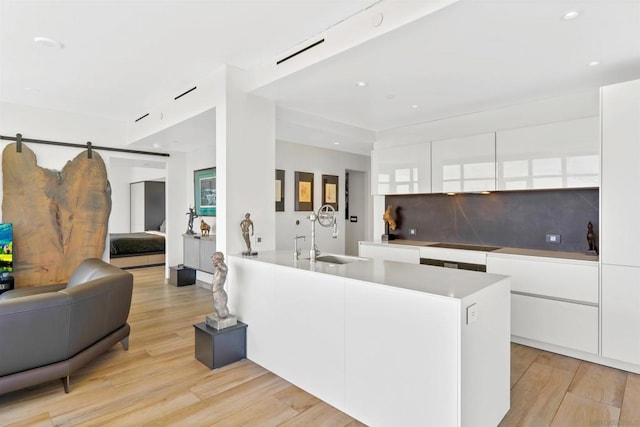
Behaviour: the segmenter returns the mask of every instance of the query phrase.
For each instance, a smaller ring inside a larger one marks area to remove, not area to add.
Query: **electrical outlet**
[[[417,234],[417,229],[413,228],[410,228],[409,231],[409,235],[414,236],[418,235]]]
[[[256,246],[262,246],[262,235],[258,234],[256,234]]]
[[[561,235],[559,234],[546,234],[546,242],[549,243],[560,243],[561,241]]]
[[[467,318],[467,324],[471,324],[477,321],[479,316],[477,304],[472,304],[466,308]]]

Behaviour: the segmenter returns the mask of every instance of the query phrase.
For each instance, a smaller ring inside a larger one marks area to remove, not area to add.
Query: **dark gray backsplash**
[[[459,194],[452,196],[439,194],[401,195],[385,196],[385,206],[391,204],[398,228],[392,233],[403,239],[455,243],[480,244],[494,246],[576,252],[587,251],[587,225],[589,221],[593,223],[597,241],[599,241],[599,190],[595,188],[575,189],[495,192],[487,195],[477,194]],[[549,233],[561,235],[561,243],[547,243],[544,236]],[[408,235],[411,228],[417,229],[417,236]]]

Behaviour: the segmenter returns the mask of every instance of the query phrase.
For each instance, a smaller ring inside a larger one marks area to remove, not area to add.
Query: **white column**
[[[182,233],[186,230],[185,209],[193,198],[193,194],[185,191],[187,187],[187,176],[184,171],[186,167],[186,153],[172,152],[170,157],[167,158],[166,185],[165,190],[166,208],[166,234],[165,243],[166,271],[165,276],[169,278],[169,267],[183,263]]]
[[[216,105],[216,156],[217,178],[217,249],[227,254],[237,254],[247,249],[241,234],[240,223],[249,212],[254,225],[255,234],[252,240],[252,250],[262,251],[275,249],[275,207],[274,200],[275,162],[275,102],[246,93],[246,72],[226,65],[222,74],[224,81],[224,99]],[[262,243],[256,243],[256,236],[261,236]]]

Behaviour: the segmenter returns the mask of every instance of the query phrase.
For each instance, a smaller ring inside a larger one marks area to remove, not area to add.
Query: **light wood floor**
[[[611,426],[628,427],[640,427],[640,375],[635,374],[512,343],[511,352],[511,408],[499,426],[546,426],[607,427]]]
[[[209,290],[194,286],[177,288],[164,283],[162,267],[131,270],[135,277],[134,296],[129,320],[132,328],[129,352],[117,345],[71,377],[71,394],[64,394],[59,380],[0,396],[0,426],[105,425],[132,426],[148,425],[223,426],[363,426],[359,422],[251,362],[246,360],[212,371],[193,357],[194,337],[193,324],[201,322],[212,307]],[[511,383],[511,409],[500,426],[640,426],[640,376],[514,344],[512,348]]]

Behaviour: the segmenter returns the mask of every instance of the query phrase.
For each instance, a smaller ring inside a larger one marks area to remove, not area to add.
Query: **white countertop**
[[[521,256],[540,257],[562,259],[580,261],[598,262],[599,258],[597,255],[586,255],[585,253],[575,252],[557,251],[530,249],[504,247],[490,252],[485,252],[488,254],[511,255]],[[439,242],[424,241],[402,240],[399,239],[387,242],[376,241],[370,242],[361,242],[363,243],[378,244],[376,245],[384,244],[405,246],[412,247],[418,247],[429,246]],[[458,250],[467,250],[465,249],[455,249]]]
[[[266,251],[252,257],[232,256],[241,259],[267,263],[295,269],[342,277],[372,283],[400,288],[412,291],[422,292],[449,298],[462,299],[491,285],[507,277],[500,275],[471,271],[450,269],[425,265],[389,261],[373,260],[369,259],[341,265],[317,261],[312,263],[307,259],[294,260],[292,251]]]

